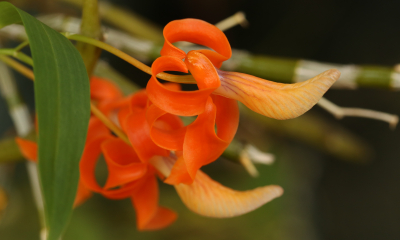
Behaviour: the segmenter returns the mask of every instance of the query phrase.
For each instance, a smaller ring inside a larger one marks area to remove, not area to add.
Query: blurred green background
[[[369,158],[357,162],[341,159],[301,141],[286,136],[282,131],[255,124],[250,119],[242,118],[238,136],[239,140],[252,142],[263,150],[275,154],[277,160],[272,166],[256,165],[261,175],[257,178],[251,178],[241,165],[222,158],[204,169],[211,177],[225,185],[241,191],[272,183],[280,185],[286,190],[283,196],[246,215],[230,219],[211,219],[196,215],[185,207],[171,186],[160,183],[160,203],[177,211],[179,215],[177,222],[165,230],[150,232],[137,232],[135,222],[135,213],[129,200],[113,201],[96,195],[74,211],[71,223],[63,239],[83,240],[96,239],[258,239],[285,240],[351,240],[355,239],[374,240],[400,240],[400,170],[399,129],[391,131],[386,123],[368,119],[348,118],[338,121],[316,106],[302,117],[316,116],[324,122],[347,130],[367,144],[371,151]],[[246,50],[252,53],[346,64],[370,64],[392,66],[400,62],[400,16],[398,12],[400,1],[270,1],[236,0],[171,1],[153,0],[141,1],[115,0],[110,2],[135,12],[161,27],[173,19],[196,18],[215,23],[239,11],[244,11],[250,24],[248,28],[236,27],[225,32],[233,48]],[[2,165],[0,180],[9,198],[9,205],[0,217],[0,239],[39,239],[39,226],[38,215],[35,209],[24,163]],[[399,93],[393,91],[376,89],[359,89],[355,90],[331,90],[324,96],[341,106],[368,108],[400,115]],[[55,1],[35,0],[16,0],[11,2],[33,14],[56,12],[64,12],[77,16],[81,13],[78,9]],[[103,54],[104,58],[127,77],[143,86],[149,76],[108,54]],[[0,136],[13,136],[12,124],[4,101],[0,98]],[[18,81],[20,90],[33,112],[33,96],[32,83],[19,76]],[[296,124],[295,120],[287,120]]]

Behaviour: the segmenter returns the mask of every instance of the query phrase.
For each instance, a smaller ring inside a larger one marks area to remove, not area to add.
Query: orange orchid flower
[[[138,230],[153,230],[165,227],[174,222],[177,216],[175,212],[158,205],[158,194],[157,176],[166,183],[173,185],[186,206],[193,211],[201,215],[220,218],[237,216],[249,212],[282,195],[283,189],[275,184],[246,191],[235,191],[214,181],[201,171],[201,167],[215,161],[223,152],[234,138],[239,122],[238,100],[253,110],[266,116],[278,119],[285,119],[297,117],[313,106],[340,75],[337,70],[329,70],[305,82],[294,84],[281,84],[268,81],[247,74],[225,72],[219,69],[224,61],[231,57],[231,48],[224,34],[216,27],[203,21],[194,19],[187,19],[170,22],[164,29],[165,43],[161,52],[161,57],[155,60],[152,66],[152,76],[145,90],[140,91],[128,97],[124,97],[117,87],[104,79],[91,78],[91,97],[101,111],[108,116],[115,114],[117,122],[129,139],[129,144],[116,137],[95,117],[91,118],[85,147],[80,163],[80,179],[76,201],[76,205],[82,202],[94,192],[112,199],[130,198],[136,210]],[[155,76],[162,71],[175,71],[192,74],[197,83],[198,91],[182,91],[179,84],[170,83],[161,84]],[[104,157],[108,168],[108,179],[103,187],[98,184],[94,175],[96,164],[101,153]],[[178,41],[187,41],[205,46],[213,49],[191,51],[187,54],[171,44]],[[36,144],[17,138],[22,153],[29,159],[36,159]],[[197,116],[196,120],[186,127],[178,116]]]
[[[223,62],[231,57],[232,52],[228,41],[224,33],[213,25],[197,19],[185,19],[170,22],[164,29],[165,42],[161,52],[161,56],[152,64],[152,77],[149,81],[146,89],[150,100],[154,104],[149,110],[148,118],[150,125],[161,115],[168,113],[184,116],[191,116],[198,115],[196,121],[189,125],[166,134],[152,128],[151,136],[156,145],[175,151],[183,151],[182,157],[185,164],[186,168],[176,165],[174,171],[174,178],[170,177],[167,182],[174,184],[181,183],[192,183],[199,168],[216,160],[226,148],[232,140],[237,128],[239,113],[236,100],[240,101],[254,111],[269,117],[280,119],[287,119],[299,116],[315,105],[325,92],[338,78],[340,74],[337,70],[329,70],[306,82],[294,84],[284,84],[276,83],[245,74],[226,72],[219,69]],[[171,89],[160,83],[155,76],[162,71],[177,71],[186,73],[190,71],[196,81],[199,90],[190,92],[177,89]],[[178,41],[187,41],[205,46],[215,50],[197,50],[186,53],[172,44]],[[218,131],[213,130],[216,125]]]
[[[190,126],[184,126],[181,120],[175,115],[162,110],[152,103],[146,91],[141,91],[130,97],[129,107],[122,108],[118,113],[120,124],[128,136],[131,144],[139,159],[144,163],[150,163],[160,173],[167,178],[164,182],[174,185],[180,197],[187,207],[198,214],[211,217],[230,217],[247,213],[281,195],[283,191],[281,187],[273,185],[242,192],[227,188],[214,181],[198,170],[201,166],[194,164],[197,173],[194,177],[190,176],[185,159],[185,149],[189,154],[193,154],[193,159],[199,161],[202,165],[207,164],[219,156],[233,138],[237,127],[238,111],[236,102],[227,98],[215,95],[209,97],[205,110]],[[180,91],[180,85],[169,83],[161,86],[172,91]],[[156,61],[153,65],[153,75],[162,70],[163,64],[158,69]],[[218,128],[218,135],[214,130],[215,123]],[[204,163],[203,159],[208,159],[209,162]]]
[[[156,136],[163,133],[169,136],[175,130],[184,128],[182,121],[175,115],[163,112],[161,117],[156,115],[150,125],[148,119],[152,119],[151,115],[156,114],[151,112],[157,110],[148,98],[144,90],[122,100],[118,97],[109,102],[109,111],[118,111],[119,122],[129,137],[132,146],[111,135],[110,131],[95,117],[91,118],[85,147],[80,163],[80,170],[81,174],[75,203],[76,207],[92,195],[92,192],[98,193],[108,198],[113,199],[131,198],[137,214],[137,226],[139,230],[154,230],[168,226],[176,220],[176,213],[158,205],[158,189],[156,175],[162,179],[169,178],[165,181],[173,184],[175,178],[182,179],[181,175],[175,173],[180,165],[186,172],[186,167],[182,157],[182,151],[175,151],[175,154],[164,148],[157,146],[153,141],[150,134],[154,131]],[[174,185],[183,202],[193,211],[202,215],[213,217],[231,217],[246,213],[281,195],[283,189],[274,185],[243,192],[239,192],[225,187],[212,180],[199,170],[192,185],[178,184]],[[104,155],[109,173],[104,187],[99,186],[94,175],[96,163],[101,153]],[[26,158],[35,160],[37,156],[37,147],[36,143],[21,139],[17,139],[21,150]],[[226,97],[212,96],[215,105],[208,104],[211,111],[215,111],[218,105],[220,110],[225,105]],[[219,111],[211,116],[222,121],[227,116],[224,111]],[[165,84],[168,88],[177,90],[179,86],[175,84]],[[229,131],[224,132],[222,127],[220,133],[223,138]],[[191,176],[187,175],[187,181],[192,182]],[[196,127],[200,128],[204,125],[200,124]],[[203,123],[209,123],[206,118]]]

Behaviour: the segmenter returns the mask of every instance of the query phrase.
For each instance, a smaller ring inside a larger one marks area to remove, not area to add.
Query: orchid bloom
[[[125,98],[117,87],[105,79],[91,78],[91,98],[105,115],[116,117],[117,122],[129,139],[125,141],[112,135],[110,131],[100,120],[93,116],[90,121],[86,143],[80,163],[80,180],[75,205],[80,204],[95,192],[112,199],[131,198],[137,217],[137,226],[139,230],[151,230],[163,228],[174,222],[177,216],[173,211],[158,205],[159,192],[156,177],[174,186],[183,203],[191,210],[201,215],[219,218],[238,216],[249,212],[282,195],[283,190],[280,186],[270,185],[247,191],[235,191],[214,181],[199,169],[216,160],[228,146],[233,139],[239,123],[239,112],[237,100],[260,114],[277,119],[287,119],[299,116],[312,107],[338,78],[340,74],[337,70],[330,70],[302,83],[290,84],[275,83],[246,74],[226,72],[219,69],[224,61],[231,57],[231,48],[223,32],[214,26],[203,21],[194,19],[186,19],[170,22],[164,29],[165,43],[161,51],[162,56],[155,60],[152,66],[152,76],[145,89]],[[192,74],[197,83],[198,91],[182,91],[179,84],[171,83],[161,84],[155,76],[162,71],[177,71]],[[98,184],[94,175],[96,164],[101,153],[104,157],[108,168],[108,177],[104,187]],[[37,144],[21,139],[16,139],[22,152],[28,159],[37,159]],[[205,46],[213,49],[191,51],[186,53],[171,44],[178,41],[187,41]],[[179,116],[197,116],[196,120],[185,127]]]
[[[223,62],[231,57],[231,49],[225,34],[213,25],[197,19],[185,19],[170,22],[164,29],[165,42],[161,52],[162,56],[155,61],[152,66],[152,76],[146,88],[150,99],[153,104],[149,118],[150,124],[156,118],[152,114],[159,116],[168,113],[183,116],[191,116],[198,115],[196,121],[189,125],[168,133],[152,130],[151,135],[154,142],[158,145],[173,151],[183,151],[183,159],[177,162],[173,170],[174,176],[166,180],[170,183],[192,183],[199,168],[216,160],[232,140],[237,128],[239,113],[236,100],[240,101],[254,111],[269,117],[280,119],[287,119],[299,116],[315,105],[325,92],[339,78],[340,72],[333,69],[325,72],[305,82],[294,84],[284,84],[276,83],[241,73],[225,72],[219,69]],[[155,76],[162,71],[178,71],[186,73],[190,71],[196,81],[199,90],[191,92],[168,88],[159,82]],[[186,41],[206,46],[214,50],[197,50],[186,53],[172,44],[178,41]],[[215,124],[218,130],[216,134],[214,130]],[[183,161],[186,168],[182,167]]]

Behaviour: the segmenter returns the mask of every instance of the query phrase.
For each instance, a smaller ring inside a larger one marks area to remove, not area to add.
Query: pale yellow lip
[[[221,82],[221,86],[214,91],[215,94],[238,100],[254,111],[268,117],[282,120],[294,118],[303,114],[316,104],[324,94],[340,76],[340,72],[336,69],[330,69],[320,74],[315,77],[303,82],[291,84],[278,83],[266,80],[246,74],[233,72],[227,72],[217,69]]]

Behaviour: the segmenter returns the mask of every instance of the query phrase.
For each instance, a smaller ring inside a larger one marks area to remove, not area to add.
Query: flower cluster
[[[129,138],[128,142],[113,135],[97,116],[91,117],[84,151],[80,163],[80,178],[75,205],[81,204],[95,192],[112,199],[130,198],[136,210],[138,230],[159,229],[169,225],[176,219],[176,213],[158,205],[158,192],[157,177],[165,182],[174,186],[182,200],[190,210],[205,216],[214,217],[231,217],[249,212],[281,195],[283,191],[281,187],[272,185],[241,192],[227,188],[209,178],[199,168],[216,160],[228,146],[234,137],[240,120],[237,99],[253,110],[266,116],[281,119],[293,118],[302,114],[314,105],[339,76],[338,70],[330,70],[302,83],[288,85],[275,83],[244,74],[223,72],[219,69],[224,61],[231,57],[231,48],[224,34],[216,27],[203,21],[194,19],[184,19],[169,23],[164,30],[165,43],[160,56],[152,65],[152,76],[145,90],[140,91],[126,98],[112,82],[95,77],[91,78],[91,99],[104,114],[115,121]],[[179,84],[173,83],[162,84],[156,79],[157,74],[165,71],[190,72],[196,81],[198,90],[192,91],[182,91]],[[104,157],[108,168],[108,177],[104,186],[100,186],[95,179],[95,168],[101,153]],[[22,152],[28,159],[37,160],[37,147],[35,143],[21,139],[16,139]],[[212,49],[191,51],[187,53],[171,44],[179,41],[186,41],[205,46]],[[179,116],[197,116],[196,120],[185,126]]]

